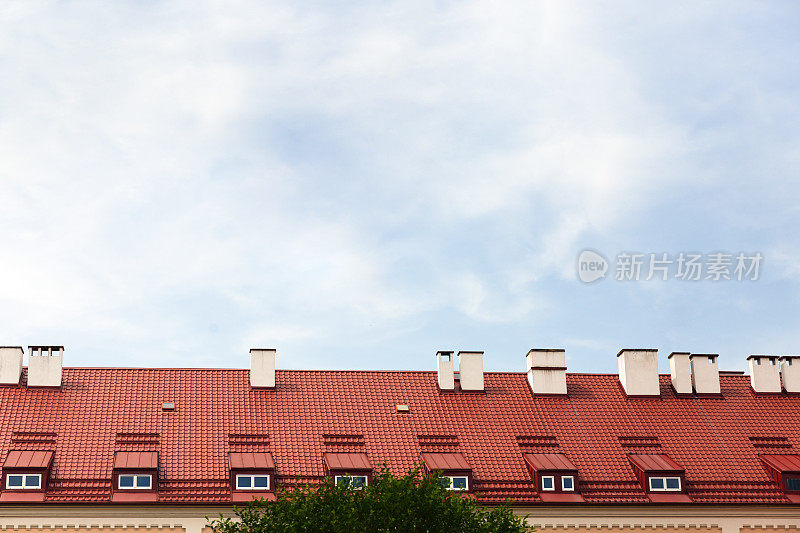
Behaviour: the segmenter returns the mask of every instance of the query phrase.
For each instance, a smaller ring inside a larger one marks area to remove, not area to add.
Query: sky
[[[0,345],[65,345],[65,366],[248,367],[250,347],[277,347],[279,368],[434,370],[436,350],[484,350],[487,371],[522,371],[530,348],[564,348],[569,372],[615,372],[620,348],[657,348],[662,372],[671,351],[720,354],[721,369],[743,369],[748,354],[796,354],[800,352],[800,8],[797,2],[397,1],[67,1],[9,0],[0,8]],[[616,280],[619,253],[676,256],[682,253],[763,255],[757,279],[650,279]],[[585,248],[598,252],[610,263],[607,276],[589,284],[578,280],[577,257]]]

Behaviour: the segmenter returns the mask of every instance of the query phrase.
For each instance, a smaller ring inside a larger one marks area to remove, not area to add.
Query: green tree
[[[307,485],[285,490],[278,490],[275,501],[256,500],[244,507],[235,507],[235,519],[221,517],[210,524],[216,533],[347,533],[354,532],[443,533],[517,533],[531,531],[525,524],[524,519],[515,515],[508,506],[483,507],[461,493],[446,490],[437,475],[422,475],[418,467],[402,477],[395,477],[384,467],[366,488],[355,490],[328,482],[316,485]]]

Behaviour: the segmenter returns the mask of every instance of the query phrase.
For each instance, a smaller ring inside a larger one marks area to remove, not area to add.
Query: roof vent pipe
[[[761,355],[751,355],[747,358],[749,365],[751,385],[754,391],[760,393],[781,393],[781,387],[780,368],[778,364],[778,358],[775,356]]]
[[[275,382],[276,354],[276,349],[260,349],[254,348],[250,350],[251,359],[250,378],[250,385],[254,388],[275,388]]]
[[[460,386],[462,391],[484,391],[483,361],[483,356],[484,352],[472,352],[458,351],[459,364]]]
[[[455,387],[454,379],[453,356],[453,351],[439,351],[436,353],[437,365],[437,377],[439,389],[452,391]]]
[[[23,348],[18,346],[10,346],[6,347],[0,347],[0,385],[18,385],[20,381],[23,361]]]
[[[528,382],[534,394],[567,395],[566,378],[565,349],[531,349],[526,356]]]
[[[660,396],[660,391],[656,349],[623,349],[618,354],[619,380],[627,396]]]
[[[63,346],[29,346],[28,383],[28,387],[60,387],[62,383]]]
[[[672,352],[668,357],[670,365],[671,382],[674,389],[677,394],[692,394],[693,390],[691,369],[690,356],[689,352]]]
[[[783,387],[788,393],[796,393],[800,392],[800,355],[786,355],[779,358]]]
[[[720,394],[720,382],[718,366],[718,354],[691,354],[690,358],[692,373],[692,382],[696,394]]]

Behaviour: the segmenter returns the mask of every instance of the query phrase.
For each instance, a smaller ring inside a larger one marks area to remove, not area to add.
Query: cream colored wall
[[[800,506],[738,506],[706,505],[582,506],[540,506],[514,509],[520,516],[528,515],[528,523],[542,533],[800,533]],[[0,533],[10,533],[21,529],[36,533],[120,533],[123,529],[138,533],[212,533],[205,517],[232,516],[232,508],[227,506],[119,506],[103,505],[81,506],[29,505],[25,506],[0,506]]]
[[[537,507],[514,509],[520,516],[528,515],[528,523],[543,533],[602,533],[597,530],[612,531],[619,533],[775,533],[792,533],[800,529],[800,506],[776,506],[674,505],[654,505],[646,507],[636,506],[573,506],[541,508]]]

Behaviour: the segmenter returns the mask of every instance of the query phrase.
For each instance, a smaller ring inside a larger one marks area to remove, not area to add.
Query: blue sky
[[[794,2],[416,2],[189,2],[3,2],[0,17],[0,345],[64,344],[69,366],[247,366],[250,346],[278,347],[278,368],[433,369],[436,349],[483,349],[487,370],[521,370],[529,348],[565,347],[570,371],[616,372],[616,352],[623,347],[659,348],[662,369],[671,350],[721,354],[721,368],[743,369],[748,353],[800,353],[800,32],[800,5]],[[761,252],[764,257],[758,281],[578,282],[575,262],[584,247],[600,251],[611,260],[620,252]]]

